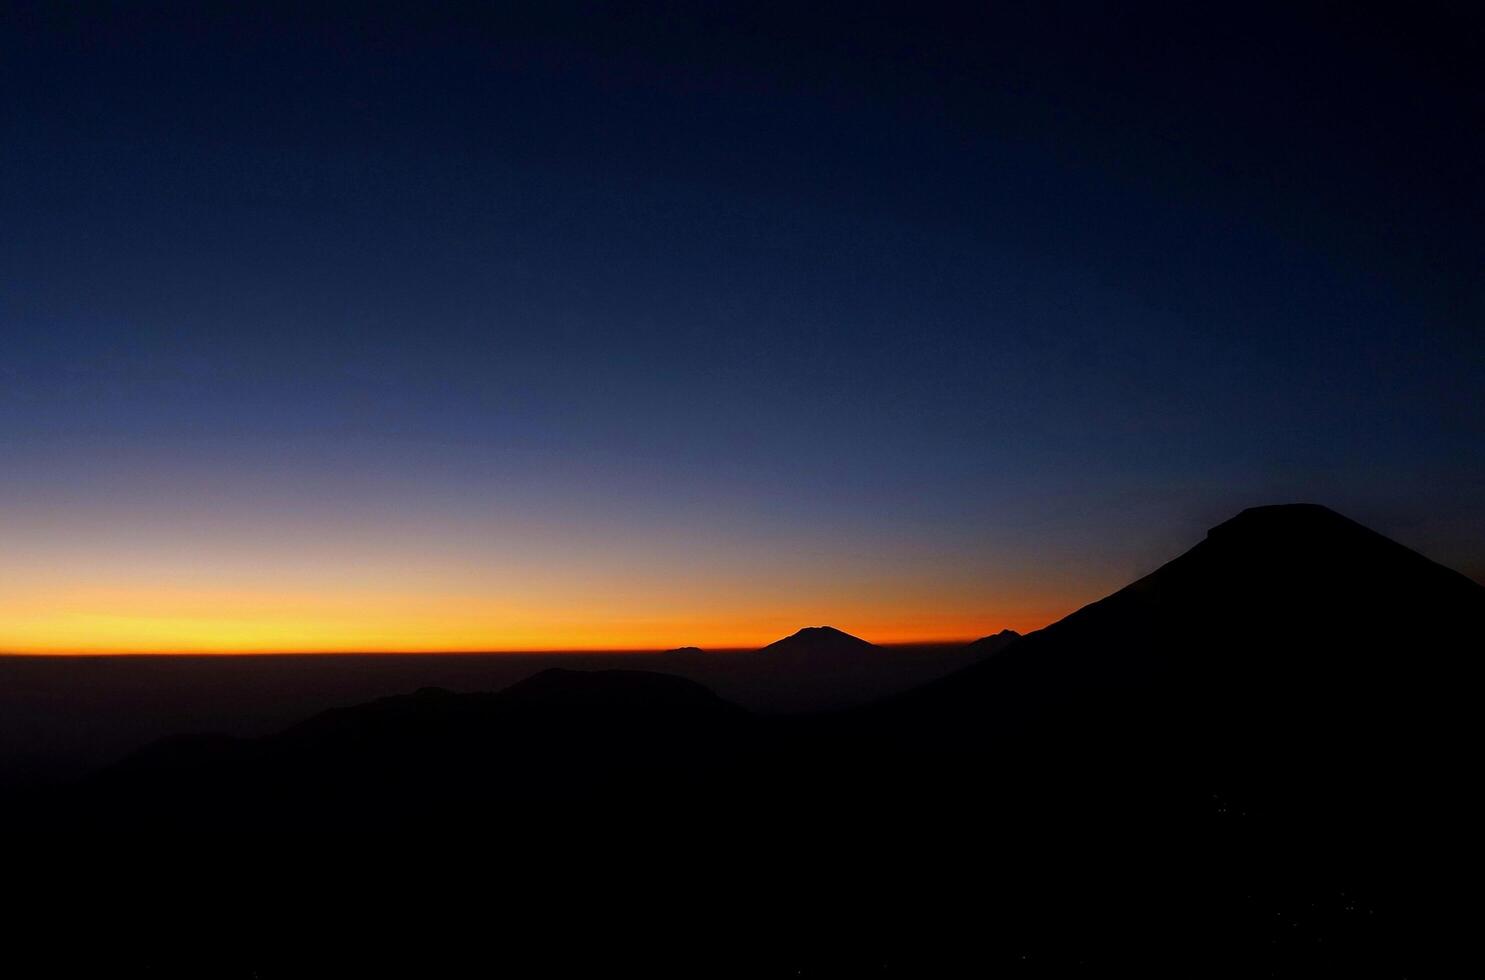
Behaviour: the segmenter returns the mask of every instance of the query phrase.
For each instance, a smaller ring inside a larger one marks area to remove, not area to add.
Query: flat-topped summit
[[[1302,502],[1296,503],[1265,505],[1247,508],[1210,530],[1208,536],[1221,536],[1236,532],[1313,532],[1325,530],[1334,533],[1345,530],[1376,534],[1360,524],[1323,505]]]

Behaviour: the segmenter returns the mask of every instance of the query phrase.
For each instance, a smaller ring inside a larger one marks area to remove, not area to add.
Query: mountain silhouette
[[[1485,634],[1485,588],[1321,506],[1289,505],[1247,509],[1147,576],[1045,628],[1018,638],[1006,631],[969,645],[984,652],[951,675],[864,707],[795,717],[752,714],[681,677],[639,671],[545,671],[495,694],[431,689],[323,713],[266,739],[167,739],[79,785],[5,814],[20,833],[64,835],[73,850],[123,831],[147,865],[114,873],[117,882],[192,881],[203,827],[215,839],[266,842],[210,874],[231,884],[236,918],[213,906],[192,920],[210,950],[251,948],[255,910],[269,905],[315,923],[311,946],[338,921],[346,936],[393,936],[412,919],[443,930],[460,921],[471,936],[498,922],[505,965],[529,955],[542,972],[639,960],[676,975],[915,974],[1095,975],[1204,976],[1421,975],[1466,928],[1461,907],[1435,882],[1437,869],[1456,867],[1472,838],[1467,792],[1477,738],[1471,669]],[[811,627],[741,658],[758,671],[816,670],[844,679],[881,649],[830,627]],[[386,949],[342,943],[330,970],[386,968]],[[199,883],[170,894],[175,915],[190,916]],[[325,839],[347,842],[338,870],[326,871]],[[417,947],[404,966],[425,966],[431,950]],[[64,889],[68,876],[49,866],[44,880]]]
[[[806,627],[793,634],[763,647],[759,652],[773,656],[804,657],[832,657],[871,653],[877,649],[873,644],[831,626]]]
[[[1366,725],[1383,705],[1390,715],[1443,695],[1437,684],[1460,671],[1485,620],[1485,588],[1323,506],[1296,504],[1253,508],[1216,527],[1194,548],[1125,588],[1019,640],[998,655],[897,699],[883,714],[920,710],[937,724],[974,728],[1023,722],[1041,709],[1158,691],[1187,705],[1195,698],[1346,719],[1349,724]]]

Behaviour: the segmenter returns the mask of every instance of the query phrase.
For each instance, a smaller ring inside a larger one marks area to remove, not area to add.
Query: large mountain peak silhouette
[[[1253,713],[1260,704],[1277,727],[1281,704],[1286,725],[1303,715],[1363,726],[1367,712],[1387,713],[1444,695],[1437,680],[1456,671],[1485,624],[1485,587],[1321,505],[1288,504],[1250,508],[1215,527],[1196,546],[1142,578],[964,670],[895,699],[882,715],[898,712],[925,729],[947,726],[961,733],[1023,725],[1048,711],[1096,713],[1109,722],[1108,712],[1145,710],[1160,701],[1162,717],[1177,709],[1214,718]]]

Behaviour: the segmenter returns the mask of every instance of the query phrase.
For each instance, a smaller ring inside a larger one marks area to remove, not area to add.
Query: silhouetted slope
[[[1249,711],[1274,711],[1280,706],[1376,723],[1404,708],[1427,713],[1444,698],[1472,660],[1485,622],[1485,588],[1326,508],[1302,504],[1253,508],[1212,529],[1199,545],[1126,588],[1016,642],[1003,653],[895,700],[881,715],[921,713],[917,721],[969,731],[1021,723],[1045,707],[1081,703],[1091,696],[1113,708],[1121,695],[1162,690],[1188,704],[1193,698],[1249,702]]]
[[[1105,771],[1132,772],[1173,785],[1172,772],[1226,786],[1229,793],[1264,797],[1313,826],[1341,819],[1359,836],[1392,820],[1412,819],[1419,803],[1446,810],[1462,745],[1475,741],[1470,677],[1485,630],[1485,588],[1323,507],[1294,505],[1250,509],[1210,531],[1203,542],[1139,581],[952,675],[857,714],[848,728],[867,742],[897,753],[990,757],[1000,770],[1060,767],[1073,780],[1103,780]]]
[[[1013,630],[1004,629],[997,633],[986,636],[967,644],[967,651],[978,657],[988,656],[999,652],[1015,641],[1021,638],[1021,634]]]

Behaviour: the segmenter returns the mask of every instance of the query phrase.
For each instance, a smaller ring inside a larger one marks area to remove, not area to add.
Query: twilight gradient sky
[[[994,16],[919,3],[799,13],[794,5],[538,4],[541,14],[420,3],[393,14],[376,5],[118,5],[18,4],[0,17],[0,650],[18,652],[748,646],[827,621],[881,643],[1036,628],[1148,571],[1245,505],[1303,499],[1323,502],[1485,581],[1485,100],[1480,23],[1459,9],[1382,16],[1296,4],[1162,7],[1056,3]]]

